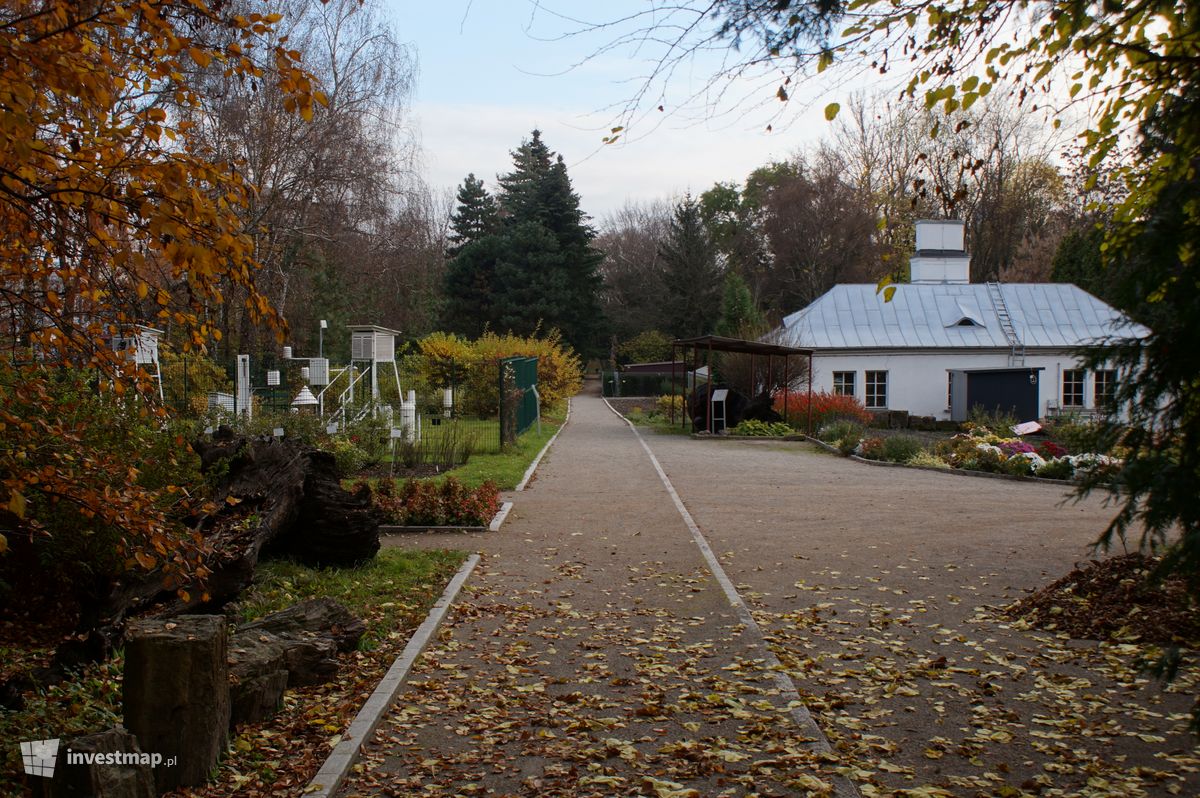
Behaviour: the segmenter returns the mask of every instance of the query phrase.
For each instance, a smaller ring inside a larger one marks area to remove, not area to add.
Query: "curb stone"
[[[562,424],[559,428],[543,447],[528,468],[519,484],[513,489],[517,492],[524,491],[528,485],[543,457],[557,438],[564,428],[565,429],[570,420],[572,406],[571,399],[568,397],[567,413]]]
[[[331,798],[342,784],[358,758],[363,742],[370,738],[400,692],[414,663],[426,647],[445,618],[458,593],[480,560],[479,554],[472,554],[454,576],[421,625],[414,633],[405,648],[393,663],[333,749],[316,775],[305,789],[303,794],[317,798]]]

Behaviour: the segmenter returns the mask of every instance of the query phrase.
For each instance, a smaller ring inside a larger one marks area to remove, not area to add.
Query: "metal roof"
[[[708,335],[684,339],[677,339],[673,342],[673,346],[707,349],[712,351],[766,355],[793,356],[797,355],[806,356],[812,354],[811,349],[801,348],[773,343],[731,338],[713,335]]]
[[[783,318],[783,340],[794,345],[819,349],[954,348],[1006,349],[1010,348],[986,284],[900,284],[891,301],[886,303],[874,284],[841,284],[830,290],[804,309]],[[1025,348],[1071,348],[1097,343],[1110,338],[1146,337],[1150,331],[1071,283],[1040,283],[1036,284],[999,284],[1000,291],[1016,332]]]

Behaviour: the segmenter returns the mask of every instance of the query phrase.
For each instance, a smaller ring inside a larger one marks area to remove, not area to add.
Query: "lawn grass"
[[[652,431],[659,434],[678,435],[689,435],[691,431],[691,424],[681,423],[678,418],[673,423],[668,416],[657,414],[630,413],[626,418],[640,429]]]
[[[243,595],[236,606],[235,623],[251,621],[309,598],[324,597],[335,599],[368,624],[359,650],[374,650],[382,638],[404,627],[417,625],[443,591],[445,585],[467,557],[462,551],[382,549],[373,560],[357,568],[313,568],[288,560],[278,560],[259,565],[253,584]]]
[[[469,487],[476,487],[489,480],[493,481],[500,490],[511,490],[515,488],[536,456],[562,425],[565,419],[565,412],[543,414],[540,434],[536,425],[520,436],[515,444],[498,453],[479,453],[472,455],[468,462],[439,476],[438,481],[451,475]]]

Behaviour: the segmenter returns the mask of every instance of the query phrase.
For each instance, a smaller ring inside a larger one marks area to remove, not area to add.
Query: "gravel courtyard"
[[[393,539],[392,545],[477,547],[485,557],[434,647],[430,649],[342,795],[761,795],[848,794],[937,796],[1200,794],[1197,748],[1185,731],[1195,666],[1167,692],[1135,671],[1141,647],[1073,641],[1004,618],[1002,607],[1084,561],[1110,513],[1099,500],[1065,504],[1059,487],[865,465],[824,453],[805,443],[710,441],[642,433],[832,747],[830,754],[797,726],[755,630],[740,623],[635,433],[596,396],[580,396],[568,424],[499,534]]]

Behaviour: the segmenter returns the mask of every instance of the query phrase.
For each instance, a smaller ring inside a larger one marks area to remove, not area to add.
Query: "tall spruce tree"
[[[703,220],[699,203],[689,195],[676,206],[667,234],[659,249],[664,268],[662,279],[665,292],[664,311],[671,333],[677,337],[691,337],[711,333],[718,318],[722,288],[722,277],[717,248]]]
[[[449,246],[446,251],[450,257],[454,257],[467,245],[492,233],[497,229],[498,215],[495,199],[485,189],[483,182],[470,173],[458,189],[456,196],[458,206],[450,218]]]
[[[493,231],[463,247],[448,266],[446,324],[456,331],[476,335],[485,325],[526,335],[538,328],[560,330],[564,339],[584,355],[595,354],[602,344],[604,324],[599,302],[601,254],[591,246],[596,235],[580,208],[562,157],[549,150],[537,130],[512,153],[514,170],[498,178],[499,190],[495,203],[497,220]],[[464,182],[464,190],[473,179]]]

